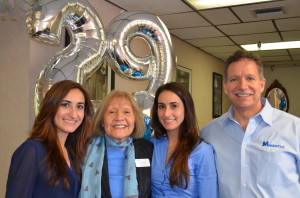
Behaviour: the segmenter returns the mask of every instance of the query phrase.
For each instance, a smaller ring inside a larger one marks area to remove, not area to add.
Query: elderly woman
[[[107,96],[101,104],[94,117],[93,124],[93,128],[94,138],[89,146],[85,162],[82,168],[83,174],[83,178],[80,195],[81,198],[99,197],[110,197],[114,198],[125,197],[139,197],[144,198],[151,197],[150,176],[151,167],[150,167],[152,156],[153,147],[152,143],[143,138],[144,124],[142,115],[136,102],[130,94],[122,91],[114,90]]]

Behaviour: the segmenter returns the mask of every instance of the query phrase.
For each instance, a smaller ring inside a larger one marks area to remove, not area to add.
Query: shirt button
[[[247,164],[244,164],[243,167],[246,168],[248,167]]]
[[[244,187],[248,187],[248,184],[244,183],[243,185]]]
[[[243,148],[246,149],[247,147],[247,145],[243,145]]]

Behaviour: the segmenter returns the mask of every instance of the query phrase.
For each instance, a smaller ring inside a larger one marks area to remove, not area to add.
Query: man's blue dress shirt
[[[245,132],[233,117],[233,109],[216,119],[203,128],[200,135],[206,141],[214,147],[219,184],[219,192],[220,198],[300,198],[300,179],[299,175],[300,169],[300,119],[285,112],[272,108],[268,101],[262,97],[261,102],[265,105],[261,112],[251,118]]]

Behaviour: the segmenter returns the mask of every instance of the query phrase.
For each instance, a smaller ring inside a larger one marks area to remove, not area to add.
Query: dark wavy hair
[[[57,128],[54,122],[54,118],[65,96],[73,89],[79,89],[83,94],[85,99],[84,112],[84,118],[80,126],[72,133],[68,135],[65,145],[73,162],[79,179],[81,179],[81,170],[80,165],[83,161],[83,158],[86,152],[89,141],[91,137],[91,125],[93,113],[93,107],[88,93],[79,83],[69,80],[64,80],[56,83],[49,89],[44,98],[39,112],[36,118],[30,133],[29,139],[37,140],[42,142],[47,153],[44,161],[47,165],[47,173],[49,177],[49,185],[58,185],[61,178],[62,179],[66,188],[70,190],[70,184],[66,168],[66,164],[58,138],[57,133]]]
[[[259,74],[260,75],[260,79],[264,79],[264,70],[262,61],[259,55],[254,53],[242,50],[237,50],[234,54],[229,57],[228,58],[225,63],[224,76],[224,81],[227,81],[228,79],[228,69],[230,64],[234,62],[236,62],[242,59],[246,59],[254,61],[256,63]]]
[[[171,82],[161,86],[157,89],[155,97],[153,106],[151,112],[151,125],[154,130],[154,138],[159,139],[166,135],[167,135],[167,131],[160,122],[158,116],[158,98],[160,94],[164,91],[170,91],[176,94],[180,98],[184,105],[184,119],[180,127],[177,146],[176,146],[175,150],[171,156],[169,162],[172,161],[172,166],[170,172],[169,180],[172,187],[175,185],[182,188],[186,189],[188,187],[189,179],[189,175],[188,160],[189,156],[195,147],[202,141],[199,137],[198,132],[199,130],[195,112],[194,103],[192,97],[188,91],[180,84],[175,82]]]

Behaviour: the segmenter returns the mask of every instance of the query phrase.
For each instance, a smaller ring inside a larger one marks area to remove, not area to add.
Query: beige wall
[[[7,174],[11,156],[13,152],[27,136],[26,131],[28,130],[29,100],[28,100],[30,91],[29,88],[29,56],[30,58],[29,49],[29,40],[26,35],[24,23],[20,22],[2,21],[0,24],[0,41],[1,45],[0,56],[0,66],[1,70],[0,75],[0,102],[1,106],[0,115],[0,187],[0,197],[4,197]]]

